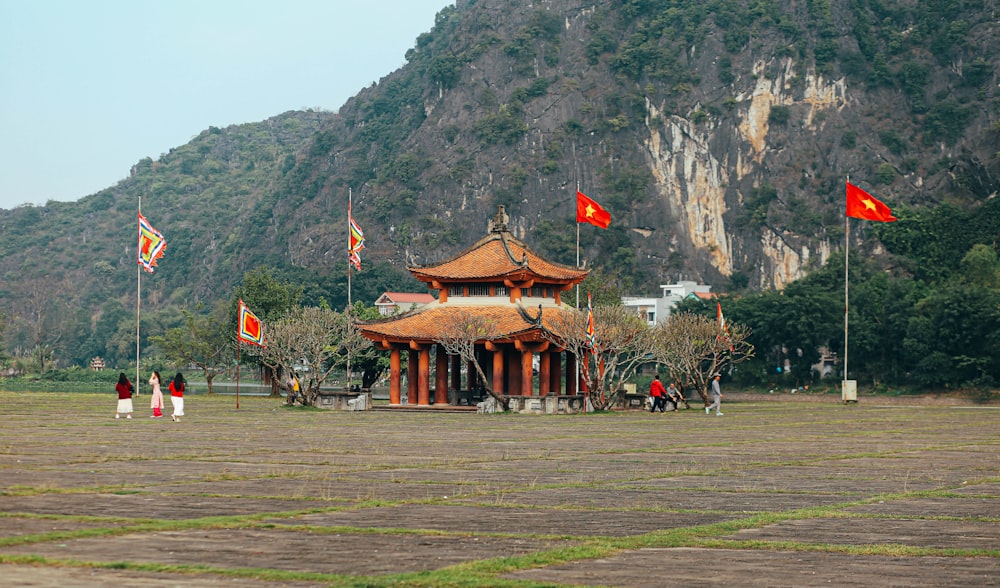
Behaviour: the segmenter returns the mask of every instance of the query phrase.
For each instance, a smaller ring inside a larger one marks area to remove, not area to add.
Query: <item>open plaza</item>
[[[700,407],[659,415],[637,410],[565,415],[484,414],[418,410],[329,411],[283,405],[282,398],[246,397],[190,395],[183,422],[147,418],[148,395],[136,398],[136,418],[114,420],[115,401],[111,394],[0,392],[0,584],[7,586],[695,586],[1000,586],[1000,407],[963,401],[866,397],[845,406],[836,395],[805,397],[727,394],[725,419],[706,415]]]

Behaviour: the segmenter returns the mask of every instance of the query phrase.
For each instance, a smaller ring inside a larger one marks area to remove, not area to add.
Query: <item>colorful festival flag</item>
[[[166,246],[166,242],[162,234],[150,225],[146,218],[139,211],[138,216],[138,263],[142,265],[144,270],[150,273],[154,272],[153,268],[157,265],[157,260],[163,256]]]
[[[588,305],[586,331],[586,346],[596,353],[597,343],[591,297],[591,295],[588,291]]]
[[[846,185],[846,216],[866,220],[881,222],[892,222],[898,220],[892,213],[891,209],[886,205],[860,188],[857,187],[848,182]]]
[[[730,352],[735,351],[731,341],[731,333],[721,308],[721,304],[717,299],[717,318],[721,333],[720,338],[723,338],[730,346]]]
[[[611,214],[594,201],[581,192],[577,191],[577,208],[576,221],[579,223],[583,222],[588,223],[603,229],[607,229],[611,221]]]
[[[353,218],[351,210],[351,204],[349,200],[348,210],[349,224],[349,236],[348,259],[350,264],[354,266],[357,270],[361,270],[361,263],[360,252],[364,247],[364,235],[362,230]]]
[[[259,319],[247,306],[242,299],[240,299],[238,309],[238,323],[237,334],[238,340],[253,345],[262,347],[266,347],[266,343],[263,333],[263,325]]]

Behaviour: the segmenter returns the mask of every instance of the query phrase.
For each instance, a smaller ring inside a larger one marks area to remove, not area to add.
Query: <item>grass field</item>
[[[999,586],[1000,577],[1000,407],[965,404],[911,404],[867,399],[845,406],[832,397],[806,402],[755,395],[724,405],[722,418],[697,409],[664,415],[635,412],[558,416],[391,411],[331,412],[282,406],[280,398],[253,397],[211,396],[190,396],[182,422],[149,418],[148,395],[136,400],[136,418],[114,420],[114,394],[0,392],[0,585],[9,586],[692,586]]]

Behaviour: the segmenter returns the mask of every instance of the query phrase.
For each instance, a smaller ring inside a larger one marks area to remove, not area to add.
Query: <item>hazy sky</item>
[[[132,165],[146,156],[156,159],[170,149],[184,144],[209,127],[260,121],[289,110],[311,108],[334,111],[359,90],[402,66],[418,35],[431,30],[436,14],[452,0],[0,0],[0,207],[9,209],[25,203],[44,204],[49,200],[72,201],[111,186],[127,176]]]

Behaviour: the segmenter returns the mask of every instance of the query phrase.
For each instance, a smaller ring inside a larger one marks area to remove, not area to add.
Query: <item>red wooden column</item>
[[[461,358],[459,355],[451,356],[451,385],[452,389],[457,391],[462,389],[461,384]]]
[[[492,352],[492,382],[491,387],[494,392],[499,393],[505,393],[504,388],[504,348],[491,342],[485,344],[486,349]]]
[[[417,404],[417,395],[418,369],[418,356],[417,351],[410,349],[408,352],[407,377],[407,398],[408,404]]]
[[[546,351],[541,351],[539,354],[539,396],[547,396],[550,392],[551,377],[550,370],[550,363],[551,355]]]
[[[519,353],[514,347],[507,347],[508,351],[505,354],[505,364],[508,370],[507,385],[509,395],[516,396],[530,394],[530,388],[526,391],[522,389],[522,363],[520,359]]]
[[[561,352],[559,351],[551,351],[548,353],[550,366],[550,393],[557,396],[562,393],[561,382],[562,377]]]
[[[390,404],[395,404],[397,405],[401,403],[401,385],[400,387],[401,372],[400,349],[393,347],[390,351]]]
[[[533,388],[533,381],[532,364],[533,354],[530,350],[530,348],[522,349],[521,356],[521,383],[522,395],[529,396],[535,396],[535,391]]]
[[[578,371],[576,359],[576,355],[572,353],[566,353],[566,395],[577,395],[578,391],[577,382],[577,373]]]
[[[418,345],[411,342],[411,348],[416,347],[415,353],[417,354],[418,360],[417,392],[418,394],[417,404],[425,406],[430,405],[429,387],[430,378],[429,359],[429,346],[425,345]]]
[[[438,344],[435,351],[436,359],[436,374],[434,404],[447,404],[448,400],[448,360],[447,353],[442,345]]]

